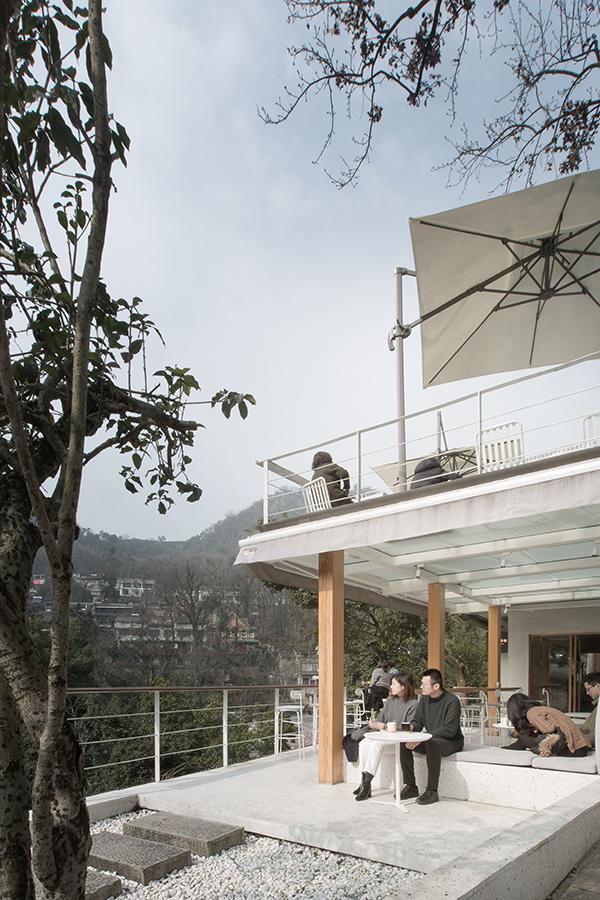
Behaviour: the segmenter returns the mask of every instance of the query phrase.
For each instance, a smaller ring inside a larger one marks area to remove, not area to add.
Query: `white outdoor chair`
[[[304,750],[305,744],[303,722],[303,696],[302,691],[296,690],[290,690],[290,698],[294,703],[279,705],[277,709],[278,723],[278,753],[283,752],[283,741],[289,742],[292,741],[296,742],[296,749],[300,750],[300,755],[304,757]],[[285,726],[289,726],[286,732]]]
[[[583,420],[583,427],[584,447],[592,447],[600,444],[600,412],[586,416]]]
[[[363,717],[365,712],[364,695],[362,691],[357,689],[355,692],[355,699],[345,699],[345,712],[344,731],[346,732],[350,727],[357,728],[361,726]]]
[[[512,422],[500,426],[484,430],[476,436],[476,450],[478,466],[481,472],[494,471],[518,465],[524,461],[523,427],[520,422]]]
[[[332,507],[331,502],[327,488],[327,483],[322,476],[302,486],[302,492],[306,508],[309,513],[331,509]]]

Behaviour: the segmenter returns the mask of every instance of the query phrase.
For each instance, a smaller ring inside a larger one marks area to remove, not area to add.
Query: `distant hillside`
[[[256,526],[262,514],[262,506],[259,500],[237,513],[232,513],[199,534],[186,541],[147,540],[120,536],[104,532],[96,533],[83,527],[74,547],[74,569],[78,574],[87,575],[106,572],[108,568],[117,575],[148,576],[164,562],[183,562],[204,557],[215,557],[233,562],[237,552],[238,541]],[[38,553],[35,564],[35,573],[49,573],[49,567],[43,550]]]

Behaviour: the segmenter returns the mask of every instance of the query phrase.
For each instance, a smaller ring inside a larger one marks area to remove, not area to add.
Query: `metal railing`
[[[187,771],[197,771],[270,755],[305,745],[316,746],[316,732],[318,696],[316,687],[304,688],[296,685],[271,685],[198,687],[138,687],[73,689],[68,692],[69,716],[84,749],[85,769],[90,785],[107,790],[114,786],[160,780]],[[291,690],[302,691],[302,740],[280,714],[280,707],[291,704],[286,698]],[[117,778],[98,777],[103,771],[117,770]]]
[[[465,477],[498,468],[486,461],[484,438],[490,429],[513,422],[520,427],[522,452],[501,467],[548,458],[576,450],[600,445],[600,378],[599,353],[494,385],[403,416],[406,438],[403,446],[398,444],[398,425],[401,419],[395,418],[256,462],[263,470],[263,519],[265,523],[306,513],[302,487],[312,478],[311,454],[319,449],[329,452],[337,464],[348,471],[351,483],[350,497],[355,502],[409,489],[417,462],[429,457],[438,458],[451,478]]]

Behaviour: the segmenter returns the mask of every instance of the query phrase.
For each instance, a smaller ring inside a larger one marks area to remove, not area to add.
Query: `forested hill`
[[[236,513],[231,513],[199,534],[186,541],[147,540],[121,536],[104,532],[96,533],[82,526],[80,535],[74,546],[74,571],[82,575],[103,573],[109,568],[119,568],[119,574],[135,577],[152,574],[152,570],[165,562],[197,561],[210,557],[232,562],[237,552],[238,541],[256,526],[262,516],[262,506],[260,500]],[[39,552],[35,565],[35,573],[48,573],[49,569],[44,551]]]

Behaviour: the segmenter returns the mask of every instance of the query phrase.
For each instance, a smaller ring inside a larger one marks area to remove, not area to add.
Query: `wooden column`
[[[334,784],[343,781],[343,750],[342,746],[344,711],[344,551],[335,551],[319,554],[318,628],[319,632],[319,783]]]
[[[501,662],[500,649],[501,621],[502,607],[498,605],[488,607],[488,689],[488,704],[497,704],[498,700],[494,689],[497,683],[501,683]],[[490,709],[490,722],[497,721],[496,711],[494,705]]]
[[[438,669],[444,676],[445,666],[445,589],[442,583],[429,583],[428,588],[428,667]]]

